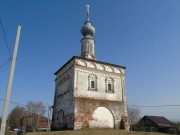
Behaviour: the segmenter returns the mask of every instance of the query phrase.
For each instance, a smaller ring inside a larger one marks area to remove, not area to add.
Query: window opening
[[[58,113],[58,117],[61,118],[65,117],[64,116],[64,113],[61,109]]]
[[[91,88],[95,88],[95,82],[93,81],[91,81]]]
[[[88,90],[97,91],[97,76],[92,74],[90,74],[88,78],[88,82],[89,80],[88,85]]]
[[[105,81],[106,85],[105,83],[106,87],[106,91],[104,92],[110,93],[114,93],[114,82],[113,78],[106,78]]]
[[[108,84],[108,91],[112,91],[111,86],[111,84]]]

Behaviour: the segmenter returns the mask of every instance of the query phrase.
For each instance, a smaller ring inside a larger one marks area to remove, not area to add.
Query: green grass
[[[158,133],[142,132],[135,132],[119,130],[113,130],[107,129],[101,130],[97,130],[93,129],[95,130],[83,130],[67,131],[59,131],[43,132],[39,132],[29,133],[25,135],[169,135],[167,134]]]

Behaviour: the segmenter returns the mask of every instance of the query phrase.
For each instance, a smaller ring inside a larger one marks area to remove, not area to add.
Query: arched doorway
[[[58,113],[58,125],[59,129],[63,129],[64,125],[64,111],[62,110],[61,109]]]
[[[92,115],[92,119],[89,123],[89,127],[92,128],[114,128],[114,119],[112,113],[107,108],[103,107],[99,107],[95,109]]]

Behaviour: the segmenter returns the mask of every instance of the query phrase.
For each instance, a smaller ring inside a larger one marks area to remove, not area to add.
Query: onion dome
[[[87,5],[86,4],[87,12],[87,19],[85,23],[84,22],[84,26],[82,26],[81,30],[81,34],[85,37],[92,37],[95,33],[95,28],[93,27],[91,22],[89,18],[89,7],[91,6]]]
[[[89,36],[93,36],[95,33],[95,29],[92,25],[90,21],[86,21],[84,24],[86,25],[82,26],[81,30],[81,34],[85,37]]]

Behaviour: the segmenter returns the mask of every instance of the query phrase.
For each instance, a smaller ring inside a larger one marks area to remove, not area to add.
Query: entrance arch
[[[108,109],[104,107],[99,107],[95,109],[92,115],[92,119],[89,123],[89,127],[92,128],[114,128],[114,119],[112,114],[109,109]]]

